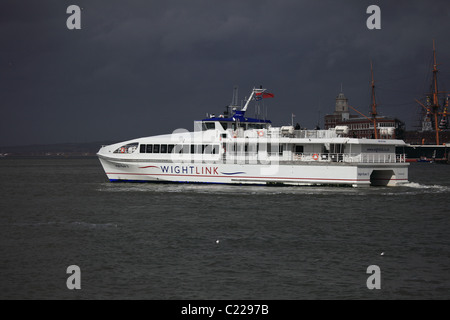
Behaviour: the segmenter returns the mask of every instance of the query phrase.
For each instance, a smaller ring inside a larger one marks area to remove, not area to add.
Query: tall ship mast
[[[349,135],[353,137],[375,139],[392,139],[396,138],[397,133],[402,131],[403,123],[398,119],[380,115],[377,110],[378,106],[375,93],[375,81],[373,64],[371,60],[370,65],[370,82],[371,92],[369,110],[368,116],[361,112],[356,108],[350,105],[342,90],[342,85],[341,87],[341,91],[336,99],[335,113],[325,115],[325,129],[329,129],[338,126],[348,126],[350,131]],[[354,115],[349,113],[349,109],[351,109],[360,115]]]
[[[372,100],[371,109],[371,115],[373,123],[374,129],[374,138],[377,139],[378,139],[377,117],[377,107],[375,95],[375,84],[373,70],[373,65],[371,60],[371,96]]]
[[[434,132],[435,145],[441,145],[442,143],[440,136],[442,131],[448,131],[448,102],[449,96],[447,91],[439,91],[438,74],[439,73],[436,55],[436,49],[435,42],[433,39],[433,57],[432,80],[429,92],[426,93],[426,102],[422,102],[416,99],[416,100],[422,108],[421,125],[421,132]],[[425,142],[425,138],[423,138],[423,143]]]

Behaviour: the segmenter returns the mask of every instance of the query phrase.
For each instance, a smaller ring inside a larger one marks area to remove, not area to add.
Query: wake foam
[[[426,185],[414,182],[409,182],[405,184],[402,184],[402,186],[411,188],[422,189],[436,189],[447,190],[450,188],[446,186],[436,185]]]
[[[450,192],[450,188],[449,186],[439,185],[427,185],[414,182],[409,182],[405,184],[402,184],[402,188],[403,187],[414,189],[418,191],[421,190],[427,192]]]

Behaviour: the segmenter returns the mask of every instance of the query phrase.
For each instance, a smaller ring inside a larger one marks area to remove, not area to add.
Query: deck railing
[[[235,160],[239,162],[252,163],[257,163],[261,161],[267,163],[274,161],[279,162],[284,162],[288,161],[297,162],[320,162],[318,163],[329,162],[356,163],[404,163],[406,159],[406,154],[380,153],[360,153],[356,154],[342,153],[311,153],[289,154],[282,154],[278,152],[268,153],[262,153],[242,152],[240,153],[228,153],[223,155],[223,160]]]
[[[265,164],[306,162],[329,163],[335,162],[340,163],[406,163],[406,154],[382,153],[306,153],[278,152],[267,152],[263,151],[255,152],[248,152],[230,151],[228,152],[222,152],[214,154],[184,154],[180,153],[170,154],[138,154],[142,156],[138,159],[147,160],[195,163],[204,163],[208,162],[221,163]]]
[[[295,154],[292,161],[308,161],[331,162],[360,163],[404,163],[406,159],[406,154],[379,153],[360,153],[356,154],[340,153],[312,153],[310,154]]]

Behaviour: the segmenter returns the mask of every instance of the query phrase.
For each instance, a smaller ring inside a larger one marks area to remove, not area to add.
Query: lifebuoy
[[[120,150],[120,153],[125,153],[125,149],[123,146]]]
[[[319,159],[319,155],[317,154],[313,154],[312,158],[315,160],[318,160]]]
[[[264,136],[264,132],[265,131],[261,130],[259,132],[258,130],[258,134],[260,137]]]

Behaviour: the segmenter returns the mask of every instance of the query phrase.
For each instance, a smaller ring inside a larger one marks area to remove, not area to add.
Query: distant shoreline
[[[13,160],[40,159],[97,159],[97,157],[95,154],[81,155],[75,155],[77,154],[70,155],[64,154],[66,155],[16,155],[10,154],[12,155],[8,155],[4,156],[4,155],[0,156],[0,161],[5,160]]]
[[[101,146],[113,143],[109,141],[97,141],[99,142],[77,143],[68,143],[52,144],[34,145],[16,146],[0,147],[0,159],[9,158],[54,158],[95,157]]]

